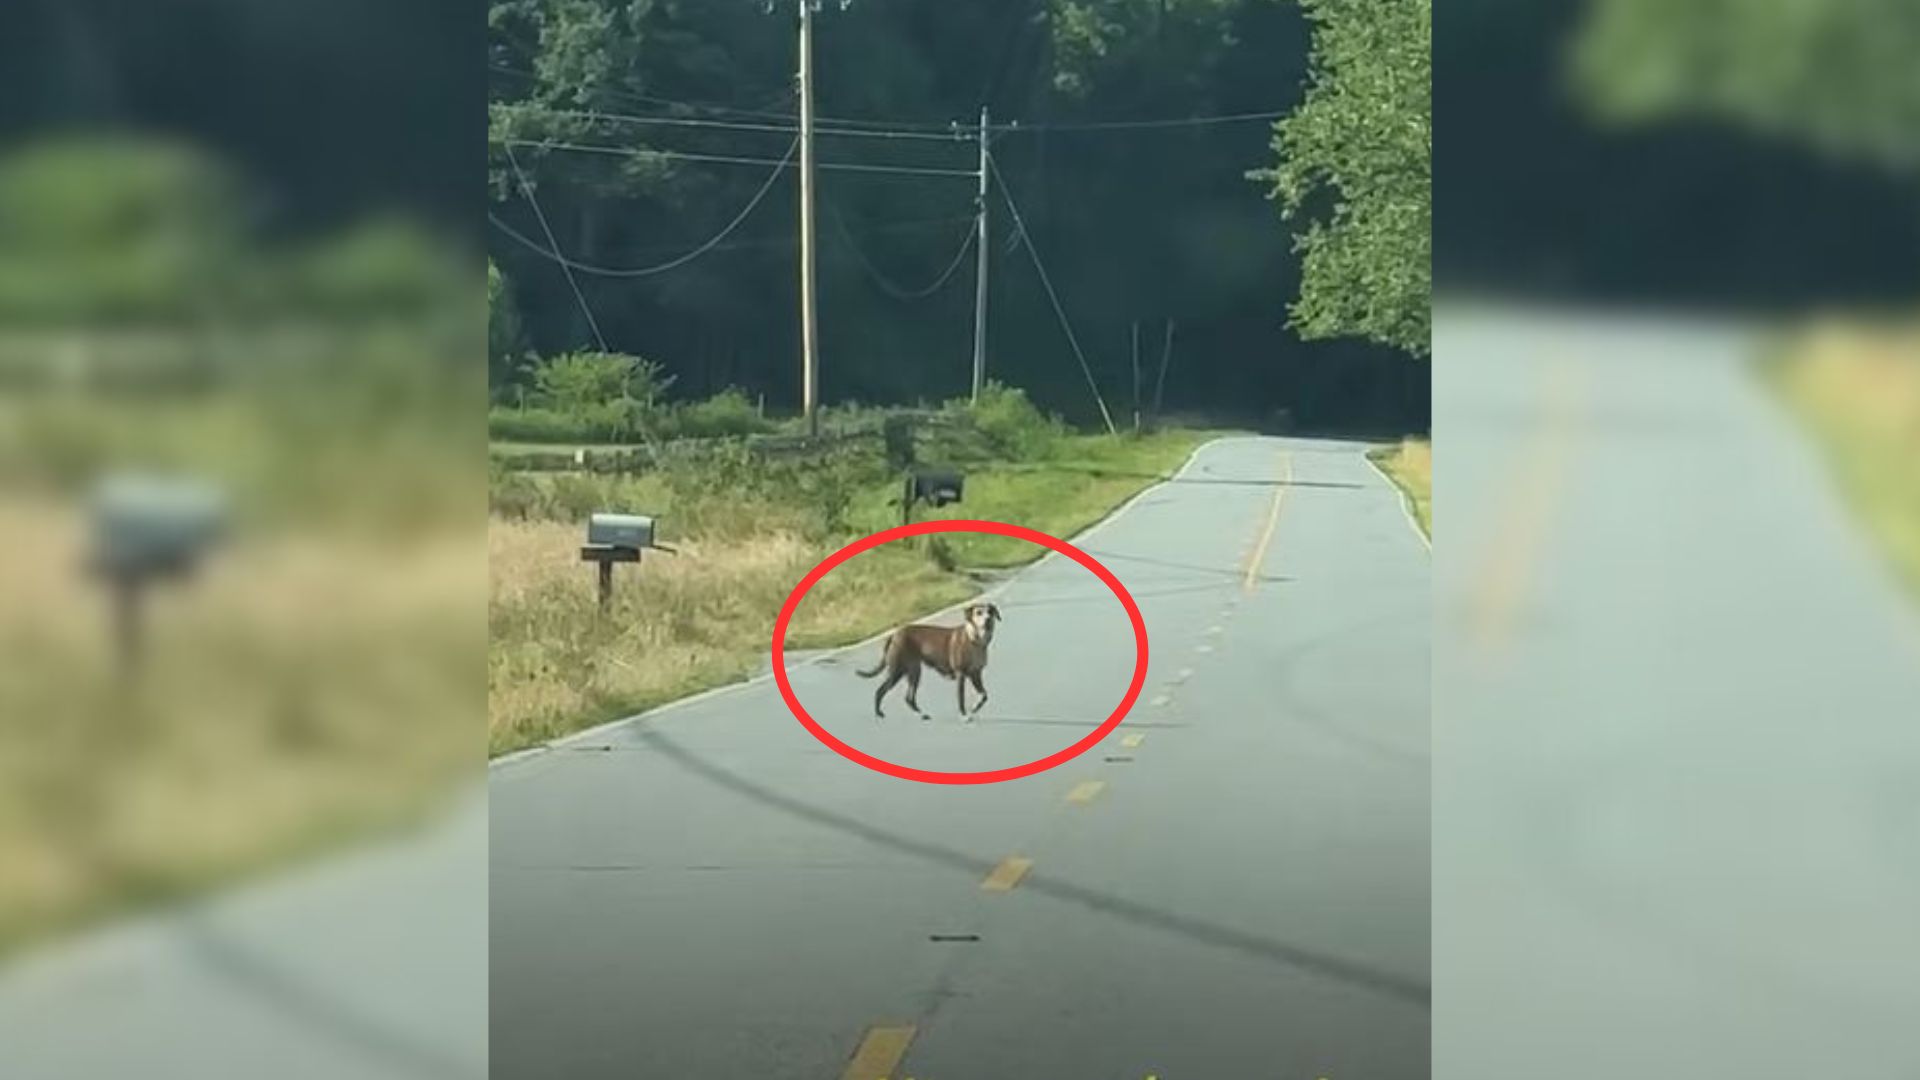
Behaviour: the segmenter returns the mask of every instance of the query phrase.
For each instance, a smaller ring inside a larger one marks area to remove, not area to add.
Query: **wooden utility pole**
[[[1137,435],[1141,429],[1142,409],[1140,357],[1139,349],[1140,343],[1139,332],[1140,328],[1139,319],[1132,322],[1131,345],[1133,406],[1133,430]]]
[[[801,290],[803,351],[803,404],[809,435],[818,436],[818,339],[816,301],[814,184],[815,180],[812,39],[813,15],[817,0],[798,0],[800,15],[798,73],[799,86],[801,175],[800,186]]]
[[[1156,384],[1152,409],[1152,414],[1157,424],[1161,412],[1163,392],[1166,374],[1173,344],[1175,324],[1170,318],[1166,324],[1162,357],[1159,374]]]
[[[978,132],[979,154],[978,200],[976,245],[977,253],[976,296],[974,328],[974,349],[971,385],[971,398],[977,404],[984,383],[987,321],[989,253],[989,116],[987,107],[982,105]]]

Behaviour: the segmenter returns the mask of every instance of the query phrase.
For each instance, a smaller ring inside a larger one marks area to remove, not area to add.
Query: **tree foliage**
[[[1573,73],[1577,85],[1600,117],[1627,124],[1691,117],[1730,121],[1769,135],[1790,139],[1839,158],[1869,162],[1911,174],[1920,171],[1920,76],[1916,76],[1915,57],[1920,55],[1920,9],[1907,0],[1825,0],[1791,3],[1774,0],[1717,0],[1711,3],[1679,3],[1668,0],[1596,0],[1578,41]]]
[[[1304,338],[1359,336],[1421,356],[1429,353],[1431,189],[1431,0],[1301,0],[1314,26],[1312,83],[1303,104],[1274,128],[1278,166],[1254,175],[1269,182],[1287,217],[1312,219],[1296,243],[1303,259],[1300,294],[1290,309],[1293,325]]]

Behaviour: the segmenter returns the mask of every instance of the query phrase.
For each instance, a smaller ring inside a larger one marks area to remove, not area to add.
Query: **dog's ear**
[[[1002,620],[1003,616],[995,604],[988,604],[987,609],[990,615],[997,621]]]

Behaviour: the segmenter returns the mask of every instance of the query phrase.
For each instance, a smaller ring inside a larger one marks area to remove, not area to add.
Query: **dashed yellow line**
[[[1033,859],[1021,856],[1009,856],[1001,861],[981,883],[981,890],[993,892],[1006,892],[1012,890],[1033,866]]]
[[[1122,738],[1121,743],[1122,747],[1130,749],[1138,748],[1144,740],[1145,733],[1128,734]]]
[[[886,1080],[893,1077],[915,1034],[916,1028],[912,1025],[876,1026],[868,1029],[849,1064],[842,1074],[842,1080]]]
[[[1548,389],[1547,415],[1527,458],[1530,468],[1522,485],[1508,506],[1473,591],[1472,633],[1482,654],[1508,638],[1525,596],[1533,568],[1559,495],[1574,413],[1581,388],[1574,369],[1563,362],[1555,367]]]
[[[1165,707],[1171,703],[1171,696],[1162,694],[1155,697],[1149,704],[1153,707]]]
[[[1275,488],[1274,496],[1264,529],[1248,563],[1242,589],[1247,592],[1253,591],[1276,526],[1287,485],[1292,480],[1292,467],[1290,454],[1282,450],[1280,457],[1286,475]]]
[[[1066,801],[1078,804],[1086,804],[1091,802],[1099,796],[1106,786],[1105,781],[1094,780],[1081,783],[1075,786],[1066,797]]]

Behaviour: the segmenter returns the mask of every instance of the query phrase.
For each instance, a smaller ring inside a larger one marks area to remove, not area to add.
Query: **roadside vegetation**
[[[1920,322],[1830,324],[1813,329],[1790,342],[1768,367],[1774,385],[1819,441],[1842,489],[1906,582],[1920,594],[1920,458]]]
[[[1421,531],[1431,539],[1432,531],[1431,485],[1432,459],[1431,445],[1429,440],[1409,438],[1394,447],[1384,447],[1369,451],[1368,456],[1387,473],[1409,501]]]
[[[900,523],[900,471],[889,463],[877,437],[838,441],[792,456],[756,456],[743,439],[720,439],[696,456],[678,457],[638,473],[526,472],[496,455],[492,476],[489,718],[493,753],[521,748],[765,670],[772,620],[803,573],[852,540]],[[915,508],[914,520],[963,517],[1013,522],[1063,538],[1085,528],[1142,488],[1175,471],[1208,434],[1184,430],[1115,437],[1077,434],[1035,408],[1019,390],[993,386],[976,405],[959,402],[919,413],[917,461],[957,468],[965,474],[964,500],[956,506]],[[807,650],[849,643],[973,596],[982,585],[975,572],[1018,566],[1044,553],[1035,545],[996,536],[951,535],[890,544],[848,560],[808,595],[793,624],[788,647]],[[641,565],[618,568],[610,616],[599,616],[593,570],[578,559],[587,515],[605,510],[653,514],[674,554],[649,554]]]

